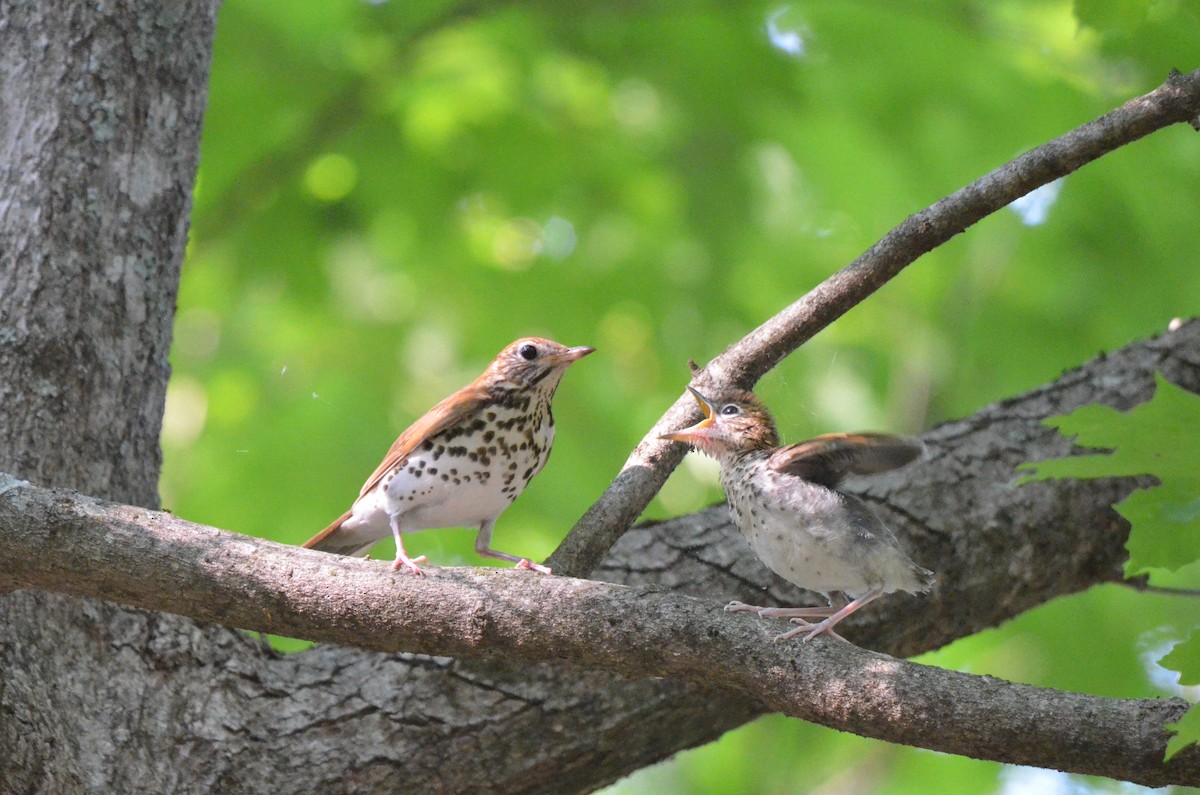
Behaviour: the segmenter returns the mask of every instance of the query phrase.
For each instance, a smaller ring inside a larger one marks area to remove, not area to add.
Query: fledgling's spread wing
[[[848,474],[872,474],[898,468],[919,457],[925,448],[920,439],[877,433],[840,434],[824,435],[780,448],[771,455],[767,462],[768,468],[833,488]]]

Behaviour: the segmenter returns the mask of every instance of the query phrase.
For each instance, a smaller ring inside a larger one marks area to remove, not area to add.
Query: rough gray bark
[[[157,506],[160,429],[179,267],[182,263],[207,85],[216,2],[20,2],[3,0],[0,14],[0,468],[46,485],[64,486],[136,505]],[[94,603],[29,594],[0,597],[0,792],[170,791],[171,766],[181,750],[156,741],[162,723],[180,723],[200,702],[180,692],[160,711],[131,709],[154,704],[140,694],[158,687],[157,659],[196,630],[181,619],[139,616]],[[135,640],[133,628],[144,617],[153,628]],[[150,771],[161,786],[135,787],[133,781],[150,781]]]
[[[157,506],[157,479],[161,458],[158,439],[168,371],[167,360],[180,265],[186,238],[211,50],[215,3],[99,3],[59,2],[0,2],[0,274],[0,404],[5,408],[0,430],[0,466],[47,485],[63,485],[137,505]]]
[[[6,792],[214,791],[227,792],[328,791],[586,791],[741,723],[764,706],[671,681],[631,680],[570,667],[465,661],[325,648],[282,659],[236,631],[104,603],[22,589],[0,598],[0,789]],[[129,2],[92,5],[59,3],[0,3],[0,326],[0,468],[35,481],[147,507],[154,505],[165,359],[204,98],[214,5]],[[1105,507],[1131,484],[1115,481],[1064,493],[1031,486],[1053,521],[1090,516],[1096,539],[1080,549],[1048,536],[1049,530],[1005,502],[978,526],[1017,553],[1004,600],[986,606],[979,596],[994,573],[965,568],[941,587],[961,590],[971,609],[949,611],[942,595],[923,600],[922,611],[950,638],[993,623],[1049,596],[1114,577],[1124,528]],[[721,593],[731,575],[749,589],[759,575],[703,561],[745,560],[726,530],[702,524],[693,543],[685,520],[628,536],[608,566],[644,577],[661,568],[669,579],[686,569],[645,558],[646,549],[667,538],[666,552],[710,572],[710,594]],[[895,600],[860,623],[856,641],[900,653],[927,647],[929,624],[911,621],[911,603]],[[913,529],[921,560],[946,572],[959,559],[981,565],[966,536]],[[73,525],[60,523],[33,555],[61,568],[57,589],[106,573],[54,555],[69,542]],[[977,454],[994,449],[968,425],[942,449],[967,477]],[[918,489],[930,512],[901,507],[929,528],[940,527],[932,512],[952,509],[934,490]],[[35,528],[9,513],[3,531],[14,538]],[[737,631],[766,639],[772,629],[746,618]],[[127,575],[126,584],[172,576],[169,568]],[[1150,780],[1174,774],[1123,755]],[[992,446],[1013,457],[1015,442],[1002,438]],[[1,575],[16,585],[16,560]],[[6,505],[22,498],[19,490],[0,497]],[[721,533],[713,547],[699,542]]]

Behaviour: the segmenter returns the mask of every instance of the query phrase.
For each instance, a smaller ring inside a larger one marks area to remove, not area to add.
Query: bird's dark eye
[[[725,416],[734,416],[740,414],[740,408],[734,404],[728,404],[721,408],[720,413]]]
[[[537,357],[538,351],[534,345],[530,344],[526,344],[521,346],[518,352],[521,357],[527,361],[531,361]]]

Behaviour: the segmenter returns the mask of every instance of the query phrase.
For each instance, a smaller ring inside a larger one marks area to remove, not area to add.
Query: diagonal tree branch
[[[1165,723],[1177,719],[1187,705],[1178,700],[1120,700],[1041,689],[912,664],[835,642],[775,645],[768,641],[778,626],[721,612],[718,602],[672,593],[654,585],[625,586],[488,569],[434,569],[427,578],[397,577],[382,563],[338,558],[188,523],[170,515],[30,486],[0,492],[0,588],[36,588],[180,613],[197,619],[386,651],[405,651],[516,663],[555,663],[613,672],[632,679],[663,676],[702,687],[711,699],[743,701],[864,735],[977,757],[1110,776],[1147,784],[1200,783],[1200,752],[1193,748],[1164,765]],[[1161,338],[1099,359],[1038,391],[930,432],[933,455],[904,477],[877,478],[865,495],[888,511],[943,574],[934,597],[916,603],[893,600],[890,611],[858,625],[861,634],[903,654],[931,647],[1001,619],[1050,594],[1117,578],[1125,526],[1107,507],[1138,485],[1134,480],[1074,481],[1011,488],[1012,466],[1023,457],[1062,453],[1068,444],[1039,423],[1043,417],[1095,399],[1124,409],[1150,396],[1156,368],[1187,388],[1200,390],[1200,322],[1193,322]],[[1012,566],[980,566],[977,549],[998,550],[1007,542]],[[945,480],[953,480],[962,505],[948,505]],[[1042,558],[1021,566],[1022,549],[1037,549]],[[661,524],[645,535],[655,540],[671,538]],[[748,586],[761,572],[736,573]],[[626,567],[639,559],[625,552]],[[722,555],[717,543],[706,554]]]
[[[694,376],[693,383],[701,389],[716,384],[731,384],[747,389],[790,353],[898,274],[918,257],[1036,188],[1068,174],[1110,152],[1162,128],[1184,122],[1200,129],[1200,70],[1186,74],[1174,73],[1159,88],[1020,156],[902,222],[858,258],[726,350]],[[584,514],[547,562],[555,571],[573,576],[587,576],[651,501],[685,453],[685,447],[658,439],[662,433],[698,420],[695,404],[685,392],[650,430],[630,455],[611,485]]]

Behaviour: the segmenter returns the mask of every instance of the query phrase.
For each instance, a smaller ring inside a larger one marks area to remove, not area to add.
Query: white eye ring
[[[720,409],[720,414],[726,416],[734,416],[741,413],[740,408],[734,404],[727,404]]]
[[[531,361],[537,357],[538,351],[534,345],[530,344],[524,344],[518,351],[520,356],[527,361]]]

